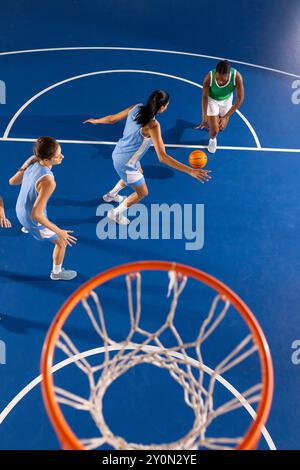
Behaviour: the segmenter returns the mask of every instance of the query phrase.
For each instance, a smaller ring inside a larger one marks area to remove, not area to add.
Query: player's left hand
[[[223,116],[225,117],[220,117],[219,120],[219,127],[220,131],[223,131],[226,127],[228,123],[229,119],[229,117],[227,117]]]

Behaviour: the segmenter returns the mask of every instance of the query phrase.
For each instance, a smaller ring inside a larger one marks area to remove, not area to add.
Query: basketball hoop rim
[[[268,418],[272,402],[274,382],[273,364],[268,344],[264,334],[254,315],[244,301],[227,286],[217,279],[201,270],[179,263],[164,261],[149,261],[130,262],[107,270],[90,279],[77,289],[65,302],[58,312],[51,324],[44,342],[41,361],[42,387],[42,393],[48,415],[58,437],[63,449],[70,450],[86,450],[68,425],[58,404],[55,399],[53,374],[51,373],[56,343],[60,331],[73,310],[86,293],[88,294],[97,287],[114,278],[136,271],[167,271],[174,270],[204,283],[226,297],[241,315],[246,322],[252,333],[258,349],[261,367],[262,393],[255,420],[253,420],[246,433],[243,440],[235,449],[240,450],[252,450],[256,448],[261,435],[261,430]]]

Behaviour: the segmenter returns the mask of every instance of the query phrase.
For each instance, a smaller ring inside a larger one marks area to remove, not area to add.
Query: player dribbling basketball
[[[123,136],[117,144],[113,152],[113,163],[116,171],[121,178],[114,188],[102,197],[107,202],[120,202],[119,206],[108,213],[108,217],[120,224],[126,225],[130,222],[123,214],[126,209],[142,200],[148,193],[148,189],[143,174],[140,161],[151,145],[152,142],[160,162],[187,174],[197,179],[203,183],[211,178],[208,170],[196,170],[174,159],[166,153],[165,146],[162,138],[160,125],[156,118],[157,114],[163,113],[167,110],[169,103],[169,94],[162,90],[157,90],[152,93],[148,99],[146,104],[136,104],[114,115],[106,116],[99,119],[89,119],[84,123],[101,124],[113,124],[121,120],[126,118],[126,122]],[[131,186],[134,191],[128,198],[122,198],[118,193],[127,185]]]

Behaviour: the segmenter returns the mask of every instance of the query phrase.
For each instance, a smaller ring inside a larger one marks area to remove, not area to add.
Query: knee
[[[143,190],[138,193],[139,200],[141,200],[146,197],[147,197],[149,193],[148,188],[143,188]]]
[[[221,130],[219,125],[216,124],[214,125],[210,128],[211,132],[212,135],[215,136],[217,135],[220,130]]]
[[[228,118],[223,118],[221,124],[219,124],[219,127],[221,132],[224,131],[227,126],[228,122]]]
[[[145,188],[144,192],[143,190],[143,198],[147,197],[149,193],[148,188]]]
[[[56,239],[54,242],[56,248],[61,251],[66,249],[67,245],[66,242],[65,242],[61,239]]]

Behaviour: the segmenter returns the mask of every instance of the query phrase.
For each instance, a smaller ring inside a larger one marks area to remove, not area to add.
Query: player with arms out
[[[219,131],[223,131],[226,127],[232,114],[240,107],[244,99],[244,88],[242,75],[236,69],[232,68],[227,60],[219,62],[214,70],[210,71],[206,76],[203,83],[202,104],[202,122],[194,129],[205,129],[208,125],[210,138],[207,150],[211,153],[215,153],[217,148],[217,138]],[[233,94],[236,90],[236,100],[233,104]]]
[[[168,92],[161,90],[156,90],[150,96],[145,104],[136,104],[114,115],[110,115],[99,119],[89,119],[84,123],[101,124],[113,124],[125,118],[126,122],[123,136],[118,142],[112,154],[114,167],[120,178],[116,186],[102,197],[107,202],[120,202],[119,206],[108,213],[109,218],[120,224],[126,225],[131,222],[122,214],[126,209],[137,203],[149,194],[141,166],[140,161],[151,145],[153,143],[157,155],[160,162],[189,175],[195,178],[203,183],[211,178],[208,170],[204,170],[194,169],[178,161],[167,154],[164,143],[162,138],[160,125],[156,118],[157,115],[166,111],[168,107],[170,98]],[[127,185],[131,186],[134,191],[128,198],[122,198],[118,193]]]
[[[53,268],[50,274],[51,280],[69,280],[74,279],[77,275],[76,271],[62,269],[62,265],[65,255],[67,245],[71,246],[76,242],[76,238],[70,234],[74,231],[60,229],[47,218],[47,203],[54,191],[56,187],[54,176],[51,170],[53,166],[61,164],[63,159],[60,145],[53,137],[41,137],[36,142],[34,148],[34,156],[28,158],[14,176],[10,178],[9,183],[12,185],[21,185],[16,207],[16,211],[18,219],[27,232],[40,241],[47,240],[54,244],[53,259]]]

